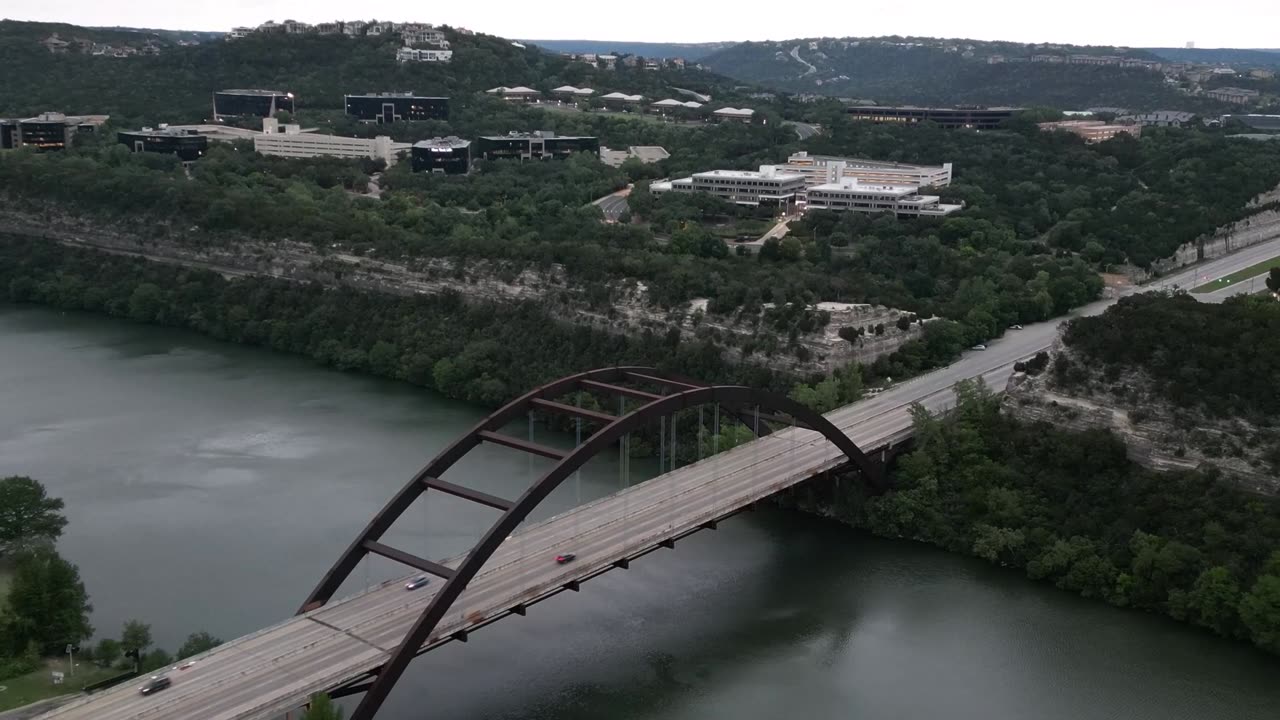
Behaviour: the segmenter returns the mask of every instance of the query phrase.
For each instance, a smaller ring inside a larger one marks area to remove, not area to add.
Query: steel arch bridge
[[[680,411],[713,404],[725,409],[761,437],[781,425],[796,426],[820,432],[877,488],[881,483],[881,470],[854,442],[821,415],[785,397],[745,386],[712,386],[661,372],[651,367],[621,366],[594,370],[566,377],[536,388],[489,415],[438,454],[397,492],[361,531],[313,590],[297,613],[304,614],[325,605],[366,556],[375,554],[444,579],[444,585],[432,598],[388,660],[374,672],[372,680],[333,692],[335,696],[366,692],[351,720],[371,720],[412,660],[427,646],[440,640],[434,633],[447,612],[500,545],[559,485],[592,458],[632,432]],[[421,558],[380,542],[382,537],[418,498],[433,490],[502,512],[456,568]],[[452,466],[483,443],[495,444],[553,460],[555,464],[543,474],[517,499],[510,500],[485,493],[442,479]],[[598,426],[596,431],[570,451],[519,439],[499,431],[513,421],[532,412],[560,415]],[[566,396],[581,393],[601,394],[641,402],[634,410],[616,415],[560,401]],[[466,640],[466,630],[454,633],[453,639]],[[622,557],[613,566],[625,568],[628,560]],[[507,613],[525,614],[520,604]],[[669,538],[661,544],[671,547],[675,541]],[[576,591],[578,580],[565,587]]]

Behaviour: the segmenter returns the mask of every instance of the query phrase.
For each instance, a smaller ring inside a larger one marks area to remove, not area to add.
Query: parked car
[[[577,556],[573,553],[565,553],[556,556],[556,562],[559,564],[565,564],[574,560]]]
[[[165,675],[153,676],[140,688],[141,695],[150,695],[169,687],[172,683],[171,679]]]
[[[429,584],[430,580],[429,576],[425,575],[420,575],[409,581],[405,586],[406,590],[412,591]]]

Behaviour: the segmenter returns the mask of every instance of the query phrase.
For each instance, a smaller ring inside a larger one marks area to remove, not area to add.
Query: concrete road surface
[[[623,190],[601,198],[593,202],[596,206],[600,208],[607,222],[617,222],[622,214],[629,211],[628,200],[630,187]]]
[[[524,528],[504,543],[447,614],[427,647],[445,641],[455,631],[472,627],[515,606],[552,594],[569,582],[600,572],[619,559],[636,556],[667,538],[674,537],[841,463],[839,452],[815,432],[787,429]],[[40,716],[65,720],[115,720],[157,718],[196,718],[203,720],[273,718],[300,706],[311,694],[347,684],[383,664],[439,587],[441,580],[415,591],[405,591],[402,578],[363,592],[225,644],[200,656],[192,669],[172,672],[173,687],[146,698],[138,693],[140,681],[77,701]],[[910,408],[915,402],[939,411],[952,403],[951,386],[961,379],[983,377],[993,388],[1004,388],[1013,363],[1048,347],[1055,337],[1059,320],[1028,326],[989,343],[986,351],[970,352],[954,364],[893,387],[883,393],[835,411],[826,416],[863,448],[873,448],[910,434]],[[1188,286],[1197,274],[1220,276],[1258,261],[1234,255],[1167,278],[1162,284]],[[1113,302],[1107,299],[1078,310],[1074,315],[1099,313]],[[576,552],[577,560],[564,566],[553,561],[557,553]],[[455,568],[461,558],[444,561]],[[1262,245],[1252,253],[1268,252]]]
[[[794,121],[786,121],[783,123],[793,128],[801,140],[808,139],[822,131],[820,126],[813,124]]]

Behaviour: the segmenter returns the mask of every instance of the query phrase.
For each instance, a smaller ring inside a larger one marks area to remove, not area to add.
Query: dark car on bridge
[[[141,695],[150,695],[169,687],[173,681],[167,676],[162,675],[160,676],[152,676],[140,689]]]
[[[557,564],[564,564],[573,561],[576,557],[576,555],[572,553],[565,553],[563,554],[557,555],[556,560]]]

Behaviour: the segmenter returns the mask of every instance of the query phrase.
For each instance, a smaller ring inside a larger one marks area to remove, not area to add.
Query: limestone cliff
[[[1035,376],[1016,372],[1009,382],[1003,400],[1005,411],[1026,422],[1043,421],[1063,429],[1079,431],[1091,429],[1107,429],[1124,438],[1130,458],[1143,466],[1160,471],[1218,468],[1228,480],[1249,491],[1280,497],[1280,474],[1264,456],[1270,448],[1280,447],[1280,430],[1274,427],[1260,427],[1240,418],[1217,418],[1172,405],[1153,390],[1154,384],[1142,371],[1108,376],[1084,361],[1059,341],[1052,347],[1048,368]],[[1064,388],[1053,368],[1064,357],[1074,368],[1086,367],[1087,380]]]

